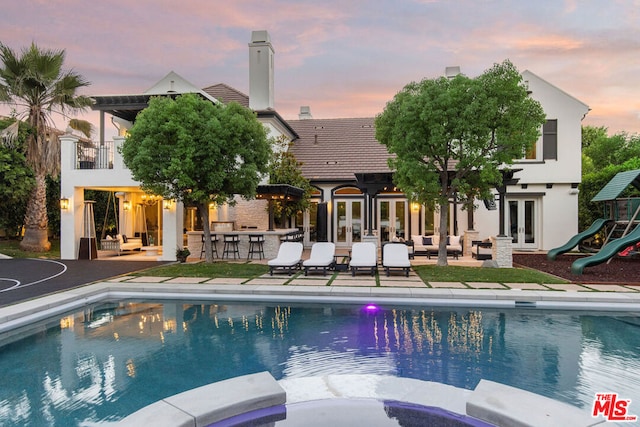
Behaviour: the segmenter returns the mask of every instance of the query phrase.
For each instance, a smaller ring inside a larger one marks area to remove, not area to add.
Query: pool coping
[[[490,423],[496,426],[551,427],[559,425],[584,426],[594,426],[606,422],[602,416],[595,418],[588,412],[577,407],[529,392],[487,380],[481,380],[474,390],[467,390],[440,383],[414,379],[375,375],[330,375],[322,377],[291,378],[277,381],[266,371],[213,383],[168,397],[145,407],[124,418],[117,425],[124,427],[144,425],[190,427],[205,426],[256,410],[279,406],[282,419],[286,419],[286,408],[282,405],[330,399],[369,399],[381,401],[395,401],[442,409],[454,414],[464,415]]]
[[[322,286],[212,284],[180,283],[109,282],[104,281],[83,286],[0,308],[0,334],[16,333],[41,320],[101,301],[113,299],[185,299],[231,301],[253,301],[295,303],[318,303],[351,304],[370,303],[413,306],[499,308],[516,308],[570,310],[624,311],[640,312],[640,292],[576,292],[558,291],[425,288],[396,288],[345,286],[338,287]]]

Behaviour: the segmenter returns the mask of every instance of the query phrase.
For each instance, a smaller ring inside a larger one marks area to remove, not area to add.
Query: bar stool
[[[219,258],[219,255],[217,249],[217,243],[219,240],[217,235],[211,234],[210,239],[211,237],[212,251],[212,256],[215,258]],[[205,238],[203,233],[202,238],[202,242],[200,258],[201,260],[205,251]]]
[[[247,260],[254,258],[254,254],[258,254],[260,260],[264,258],[264,249],[263,247],[265,239],[263,234],[257,234],[255,235],[249,235],[249,246]]]
[[[234,235],[224,234],[223,237],[224,246],[223,247],[223,253],[222,258],[229,258],[232,253],[233,255],[233,259],[240,258],[238,246],[239,240],[239,235]]]

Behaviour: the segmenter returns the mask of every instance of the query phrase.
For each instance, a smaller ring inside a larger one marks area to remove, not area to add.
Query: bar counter
[[[264,236],[264,241],[263,246],[265,259],[271,259],[276,258],[281,241],[286,235],[299,232],[298,228],[289,228],[287,229],[277,229],[272,231],[251,229],[247,229],[228,231],[220,231],[212,232],[211,235],[218,237],[217,250],[219,258],[222,258],[224,245],[223,238],[224,235],[234,235],[238,236],[239,240],[238,246],[240,258],[246,260],[249,248],[249,235],[260,235]],[[202,250],[202,241],[203,231],[187,231],[187,242],[188,248],[191,253],[190,258],[199,258]],[[258,255],[254,254],[252,259],[259,259]],[[205,258],[204,252],[201,258]],[[229,259],[234,259],[232,255]]]

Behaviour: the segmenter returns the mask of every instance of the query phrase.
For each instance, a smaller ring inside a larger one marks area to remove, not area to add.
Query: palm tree
[[[26,119],[29,129],[26,145],[26,159],[34,173],[35,185],[28,202],[25,218],[25,233],[20,245],[21,249],[31,251],[48,251],[51,245],[48,239],[48,224],[46,206],[46,176],[59,174],[59,162],[60,142],[54,132],[49,131],[54,128],[51,114],[58,113],[66,117],[66,112],[77,112],[85,109],[91,105],[91,98],[75,93],[79,88],[90,85],[83,77],[71,70],[62,70],[65,54],[65,50],[56,50],[40,49],[33,43],[18,55],[11,49],[0,42],[0,102],[12,104],[20,119]]]

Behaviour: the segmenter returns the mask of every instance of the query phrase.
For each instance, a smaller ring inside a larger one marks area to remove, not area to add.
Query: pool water
[[[0,349],[0,425],[92,425],[98,422],[116,421],[157,400],[199,386],[240,375],[268,371],[277,379],[335,374],[376,374],[421,379],[473,390],[482,378],[510,385],[588,409],[599,392],[617,392],[620,398],[631,399],[630,414],[640,414],[640,318],[635,314],[596,314],[534,310],[455,309],[402,307],[327,306],[197,302],[189,301],[135,302],[108,302],[50,321],[47,328],[39,326],[36,332],[18,341],[4,343]]]

